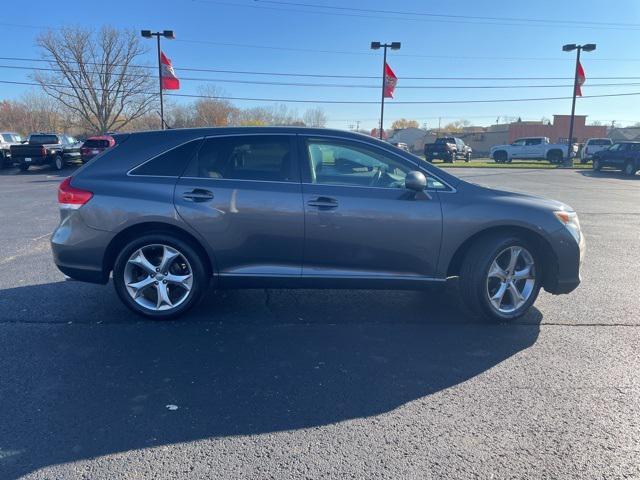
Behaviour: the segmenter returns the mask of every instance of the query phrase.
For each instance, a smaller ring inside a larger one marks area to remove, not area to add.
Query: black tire
[[[625,164],[623,173],[627,176],[632,177],[636,175],[637,170],[634,165],[633,161],[627,161]]]
[[[463,303],[472,314],[490,321],[501,322],[506,322],[514,320],[526,314],[537,298],[541,286],[543,275],[540,256],[532,245],[524,239],[516,235],[502,234],[493,234],[479,238],[466,254],[462,264],[458,284]],[[523,305],[512,312],[504,313],[494,307],[489,299],[487,275],[493,262],[500,253],[512,246],[519,246],[525,248],[531,255],[534,261],[535,279],[530,295]]]
[[[496,163],[506,163],[508,159],[508,155],[506,151],[496,151],[493,156]]]
[[[178,317],[183,314],[198,303],[209,286],[209,277],[206,266],[207,259],[203,258],[191,244],[175,235],[160,232],[158,233],[151,233],[132,240],[123,247],[117,257],[113,269],[113,281],[115,289],[122,302],[135,313],[154,320],[166,320]],[[184,256],[190,266],[193,275],[191,289],[185,299],[176,307],[166,310],[152,310],[138,304],[130,295],[125,284],[125,268],[131,255],[137,250],[146,246],[159,244],[170,246]]]
[[[561,163],[563,159],[563,155],[561,151],[557,150],[551,150],[547,155],[547,160],[552,164],[557,164]]]
[[[18,167],[20,171],[25,172],[29,169],[30,165],[25,162],[20,162],[22,163],[19,163]]]
[[[10,162],[9,162],[5,153],[4,152],[0,152],[0,169],[8,168],[10,166]]]
[[[594,156],[592,163],[592,170],[595,171],[600,171],[602,167],[599,158],[595,157]]]
[[[56,155],[51,165],[55,170],[59,171],[63,169],[65,165],[64,159],[60,155]]]
[[[470,162],[471,158],[471,153],[467,153],[465,156],[465,162]]]

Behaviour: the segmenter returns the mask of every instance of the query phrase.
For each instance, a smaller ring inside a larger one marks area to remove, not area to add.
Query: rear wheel
[[[540,290],[542,277],[541,264],[533,247],[523,239],[517,236],[505,235],[491,235],[481,239],[467,252],[461,270],[459,283],[464,302],[471,312],[482,317],[496,321],[511,321],[525,314],[535,301]]]
[[[18,167],[20,171],[27,171],[29,168],[29,164],[28,164],[25,162],[21,162]]]
[[[633,176],[636,174],[637,170],[633,161],[627,161],[625,164],[624,170],[624,174],[627,176]]]
[[[136,313],[157,320],[169,319],[179,316],[195,305],[201,298],[208,285],[205,262],[190,244],[172,235],[159,233],[148,235],[130,242],[122,249],[115,262],[113,273],[114,286],[120,298],[126,306]]]
[[[547,159],[550,163],[554,164],[558,164],[562,162],[563,158],[563,154],[561,151],[557,150],[553,150],[547,154]]]

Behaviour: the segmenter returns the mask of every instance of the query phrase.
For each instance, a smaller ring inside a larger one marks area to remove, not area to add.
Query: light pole
[[[562,47],[562,51],[569,52],[575,50],[577,51],[574,75],[574,81],[572,101],[572,107],[571,111],[569,133],[567,155],[565,162],[565,166],[569,167],[573,166],[572,150],[573,142],[574,121],[577,89],[578,85],[578,70],[580,62],[581,51],[590,52],[596,50],[596,44],[587,44],[581,45],[571,44],[567,44]]]
[[[386,80],[386,70],[387,48],[391,48],[393,50],[398,50],[402,47],[400,42],[385,43],[383,44],[380,42],[371,42],[371,49],[376,50],[382,48],[384,49],[383,61],[382,76],[382,84],[381,107],[380,123],[379,134],[379,138],[382,139],[383,137],[383,129],[384,107],[385,96]]]
[[[157,51],[159,84],[160,106],[161,129],[165,128],[163,105],[162,71],[160,37],[164,37],[168,39],[175,39],[174,32],[171,30],[164,30],[161,32],[153,32],[149,30],[141,30],[141,36],[145,38],[151,38],[155,36],[157,39]]]

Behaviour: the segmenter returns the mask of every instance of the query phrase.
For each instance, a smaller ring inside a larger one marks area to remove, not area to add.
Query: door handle
[[[193,191],[182,193],[182,198],[188,200],[196,202],[202,202],[210,200],[214,198],[213,192],[203,189],[194,189]]]
[[[337,200],[333,198],[321,196],[314,199],[309,200],[307,203],[308,206],[315,207],[322,209],[330,209],[337,208],[338,204]]]

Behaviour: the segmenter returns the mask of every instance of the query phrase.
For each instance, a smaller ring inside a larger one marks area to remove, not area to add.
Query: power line
[[[181,75],[180,80],[189,81],[216,82],[220,83],[243,84],[274,86],[283,86],[333,88],[358,88],[379,89],[380,85],[364,84],[351,84],[317,83],[261,81],[232,79],[192,77],[182,77]],[[518,85],[400,85],[396,86],[399,90],[406,89],[512,89],[526,88],[528,89],[535,88],[569,88],[573,86],[572,84],[550,84],[536,85],[532,84]],[[0,68],[10,69],[44,71],[58,72],[81,73],[79,70],[64,70],[60,68],[26,66],[0,65]],[[639,82],[627,82],[623,83],[617,83],[589,84],[588,87],[607,87],[630,86],[640,86]],[[131,78],[144,78],[150,76],[141,74],[129,73],[117,74],[113,76],[118,76],[122,75]],[[83,72],[89,74],[102,74],[103,72],[89,70]]]
[[[251,101],[286,103],[325,104],[378,104],[378,101],[359,101],[304,99],[255,98],[247,97],[222,96],[190,94],[166,93],[167,96],[224,100]],[[469,100],[449,100],[427,101],[395,101],[391,104],[415,105],[436,104],[466,104],[489,103],[514,103],[543,101],[562,100],[572,99],[572,97],[564,96],[560,97],[521,98],[509,99],[491,99]],[[54,88],[74,88],[68,85],[52,84],[43,84],[32,82],[27,82],[0,80],[0,83],[7,84],[40,86]],[[589,98],[599,98],[616,97],[639,96],[640,92],[629,92],[627,93],[591,95],[585,95],[581,97],[582,99]],[[139,92],[148,95],[156,95],[156,93],[146,92]],[[109,89],[95,88],[98,91],[110,91]]]
[[[370,75],[343,75],[317,74],[286,72],[260,71],[237,70],[187,67],[174,67],[176,71],[193,72],[223,73],[247,75],[281,76],[288,77],[351,79],[372,79],[379,80],[380,76]],[[402,76],[400,80],[441,80],[464,81],[525,81],[548,80],[573,80],[573,77],[549,77],[531,76],[517,77],[513,76],[509,77],[480,77],[476,76],[464,77],[426,76]],[[130,65],[94,62],[85,62],[86,65],[99,66],[109,66],[152,69],[157,70],[156,66],[133,64]],[[590,76],[589,80],[640,80],[640,76]],[[0,60],[15,61],[19,61],[42,62],[52,64],[52,60],[37,58],[15,57],[0,57]]]
[[[346,7],[329,6],[325,5],[284,2],[259,2],[263,3],[271,3],[277,6],[270,6],[251,4],[239,4],[216,0],[192,0],[195,2],[229,6],[234,7],[293,12],[334,16],[379,19],[387,21],[412,21],[432,23],[446,23],[480,25],[513,26],[548,27],[552,26],[556,27],[561,26],[565,28],[609,30],[619,30],[636,31],[640,30],[640,25],[629,25],[609,26],[597,24],[593,25],[589,22],[563,23],[537,23],[521,19],[515,19],[510,21],[502,20],[491,21],[491,17],[466,18],[462,16],[449,16],[449,18],[419,18],[408,16],[412,14],[400,12],[394,14],[403,16],[397,17],[389,16],[391,13],[384,13],[384,15],[371,15],[369,12],[391,12],[393,11],[377,10],[353,9]],[[309,8],[330,9],[338,9],[343,8],[351,11],[356,13],[348,13],[344,10],[339,12],[320,10],[309,10]],[[299,6],[304,8],[290,8]]]

